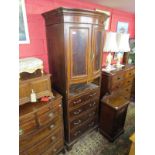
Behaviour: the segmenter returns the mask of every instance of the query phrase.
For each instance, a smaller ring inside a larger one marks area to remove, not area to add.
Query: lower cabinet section
[[[63,120],[62,113],[63,115],[62,108],[62,97],[57,93],[55,93],[55,98],[48,102],[27,103],[27,104],[20,106],[20,134],[19,145],[20,155],[49,155],[53,154],[53,155],[57,153],[64,148],[64,133]]]

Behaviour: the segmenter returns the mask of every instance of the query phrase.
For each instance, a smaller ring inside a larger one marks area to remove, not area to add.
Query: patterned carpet
[[[124,130],[125,128],[125,132],[118,138],[112,143],[111,143],[100,134],[99,132],[95,131],[94,131],[83,137],[76,143],[74,145],[71,151],[66,151],[65,155],[128,155],[128,154],[130,147],[130,143],[129,138],[134,131],[135,129],[135,107],[134,103],[130,103],[130,106],[129,104],[127,115]],[[61,152],[59,155],[63,155]]]

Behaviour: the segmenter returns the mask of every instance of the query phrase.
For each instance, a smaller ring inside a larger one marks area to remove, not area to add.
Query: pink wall
[[[111,19],[111,23],[109,29],[109,30],[114,31],[116,31],[118,21],[127,22],[129,23],[129,29],[130,37],[134,37],[135,33],[135,28],[134,30],[135,22],[135,18],[134,14],[129,13],[110,8],[95,4],[91,3],[81,2],[77,0],[29,0],[25,0],[26,2],[26,9],[27,13],[28,27],[30,40],[30,44],[20,44],[19,47],[19,54],[20,58],[28,57],[33,56],[43,59],[45,71],[48,72],[48,57],[47,52],[46,37],[44,20],[40,13],[42,13],[49,10],[60,7],[82,8],[86,9],[90,9],[94,10],[96,8],[111,11],[112,15]],[[102,65],[104,66],[105,65],[106,53],[104,53],[103,56],[103,61]]]

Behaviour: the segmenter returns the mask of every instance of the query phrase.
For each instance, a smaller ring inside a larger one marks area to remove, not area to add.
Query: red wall
[[[133,38],[135,34],[135,28],[134,30],[135,24],[135,18],[134,14],[129,13],[110,8],[95,4],[92,3],[80,2],[77,0],[29,0],[25,0],[26,4],[26,8],[28,24],[28,28],[30,40],[30,44],[20,44],[19,47],[19,54],[20,58],[28,57],[33,56],[43,59],[45,71],[48,72],[48,57],[47,52],[46,37],[44,20],[40,13],[42,13],[49,10],[60,7],[82,8],[86,9],[90,9],[94,10],[96,8],[111,11],[112,15],[111,17],[111,21],[109,29],[111,31],[116,31],[118,21],[127,22],[129,23],[129,29],[130,37]],[[103,56],[103,61],[102,65],[105,65],[106,53],[104,53]]]

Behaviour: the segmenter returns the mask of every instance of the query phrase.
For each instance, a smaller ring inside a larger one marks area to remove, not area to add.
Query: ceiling
[[[135,0],[85,0],[85,2],[91,2],[97,4],[103,5],[108,7],[117,9],[132,13],[135,13]]]

